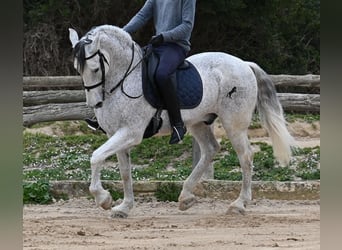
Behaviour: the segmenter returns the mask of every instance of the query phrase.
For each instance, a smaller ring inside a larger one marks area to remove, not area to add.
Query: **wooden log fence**
[[[93,111],[85,105],[85,93],[82,89],[82,82],[80,76],[57,76],[53,77],[23,77],[23,126],[29,126],[41,122],[51,121],[74,120],[83,120],[84,118],[93,116]],[[320,109],[320,75],[305,75],[301,76],[285,75],[270,75],[277,89],[280,90],[290,88],[300,88],[306,90],[307,93],[277,93],[279,99],[285,111],[302,112],[308,112],[319,113]]]
[[[23,77],[23,91],[29,91],[45,89],[53,90],[54,89],[82,89],[82,81],[80,76],[57,76],[39,77],[34,76],[32,77]],[[314,90],[319,92],[320,86],[320,75],[315,75],[310,74],[306,75],[269,75],[277,88],[281,89],[285,89],[289,87],[297,87],[309,89]]]
[[[320,75],[314,75],[310,74],[308,75],[299,75],[301,76],[295,75],[270,75],[272,80],[274,83],[277,90],[277,91],[284,92],[294,93],[298,92],[303,93],[319,94],[320,92]]]
[[[42,122],[55,121],[78,120],[83,120],[86,118],[94,117],[94,113],[92,109],[86,106],[85,102],[79,102],[77,103],[69,103],[49,104],[37,105],[33,106],[23,107],[23,126],[29,126],[38,123]]]

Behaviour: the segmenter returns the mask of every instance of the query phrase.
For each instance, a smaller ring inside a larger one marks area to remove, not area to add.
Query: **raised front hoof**
[[[179,210],[184,211],[190,208],[196,203],[197,203],[197,201],[195,197],[189,197],[191,198],[184,199],[179,201]]]
[[[128,216],[128,214],[121,211],[113,211],[111,215],[112,218],[127,218]]]

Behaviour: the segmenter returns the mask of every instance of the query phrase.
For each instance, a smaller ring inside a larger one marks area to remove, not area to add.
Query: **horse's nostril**
[[[95,107],[96,108],[101,108],[103,104],[103,102],[100,102],[96,104]]]

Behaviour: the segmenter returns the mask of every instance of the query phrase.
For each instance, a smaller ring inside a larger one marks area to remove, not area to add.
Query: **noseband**
[[[101,72],[102,76],[101,75],[101,80],[99,83],[89,86],[84,85],[84,82],[83,84],[84,88],[88,91],[89,91],[92,89],[96,88],[100,86],[102,86],[103,98],[104,100],[105,96],[105,71],[104,62],[106,62],[109,67],[109,64],[107,60],[103,54],[99,49],[98,51],[94,53],[94,54],[90,56],[85,58],[84,60],[88,60],[96,56],[97,55],[99,55],[99,59]]]

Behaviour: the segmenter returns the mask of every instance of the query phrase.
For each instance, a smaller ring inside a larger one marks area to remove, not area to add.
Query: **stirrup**
[[[95,131],[98,130],[102,131],[102,132],[106,133],[100,126],[95,118],[95,120],[94,120],[87,118],[85,120],[87,123],[89,128]]]

